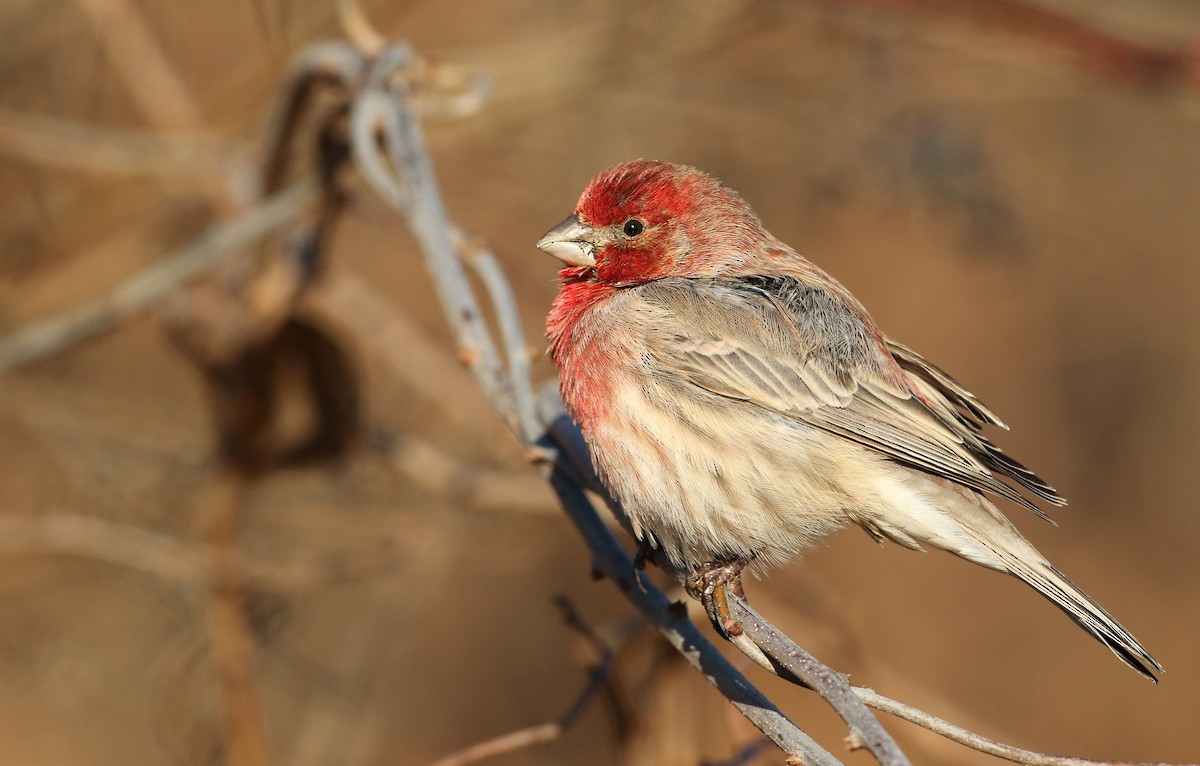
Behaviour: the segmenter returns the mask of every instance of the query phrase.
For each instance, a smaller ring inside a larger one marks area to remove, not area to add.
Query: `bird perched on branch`
[[[733,634],[740,627],[728,616],[727,587],[740,591],[743,566],[781,563],[842,526],[857,524],[878,540],[888,539],[914,550],[931,545],[1027,582],[1138,672],[1152,680],[1161,666],[1130,633],[1043,557],[988,498],[1002,497],[1045,517],[1029,496],[1060,506],[1066,503],[1055,490],[981,434],[985,425],[1007,426],[954,379],[910,349],[884,336],[861,305],[842,285],[769,233],[741,196],[693,167],[638,160],[610,168],[588,183],[573,213],[539,240],[537,247],[563,261],[561,288],[546,322],[551,354],[560,371],[563,402],[582,430],[599,476],[624,508],[638,535],[687,572],[689,590],[704,603],[717,629]]]

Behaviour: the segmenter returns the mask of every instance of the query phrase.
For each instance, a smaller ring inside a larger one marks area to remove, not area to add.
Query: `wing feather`
[[[1007,478],[1054,504],[1064,503],[1057,493],[1028,469],[999,450],[978,432],[985,423],[1003,427],[1003,422],[956,381],[906,347],[878,336],[864,314],[825,291],[812,289],[792,278],[758,277],[732,283],[727,281],[664,279],[637,288],[663,321],[644,341],[657,362],[694,385],[719,396],[744,401],[861,444],[899,462],[976,490],[1002,496],[1046,518],[1036,505],[996,475]]]

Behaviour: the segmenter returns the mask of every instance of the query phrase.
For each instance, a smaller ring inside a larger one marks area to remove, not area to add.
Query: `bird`
[[[945,371],[881,332],[861,303],[837,281],[768,231],[741,195],[695,167],[638,159],[605,170],[588,182],[572,213],[538,240],[536,247],[561,261],[559,289],[545,321],[548,351],[559,371],[561,399],[585,438],[598,476],[625,512],[637,537],[686,575],[689,593],[703,601],[718,631],[735,636],[740,628],[728,615],[727,588],[742,595],[742,572],[784,564],[842,527],[857,525],[875,539],[914,549],[937,548],[1026,582],[1141,675],[1154,682],[1162,667],[1130,632],[1041,555],[992,501],[1004,499],[1048,519],[1035,501],[1066,505],[1059,492],[987,439],[986,427],[1008,428],[1001,419]]]

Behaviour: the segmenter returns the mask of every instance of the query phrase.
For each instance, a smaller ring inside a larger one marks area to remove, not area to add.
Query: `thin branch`
[[[288,169],[296,154],[294,145],[301,122],[313,105],[317,90],[324,86],[338,86],[345,89],[357,87],[365,73],[365,64],[352,46],[341,42],[323,42],[307,47],[291,64],[264,132],[261,190],[263,194],[273,194],[283,185]]]
[[[478,433],[480,407],[464,406],[464,402],[478,401],[478,390],[467,373],[454,359],[449,350],[435,342],[417,323],[397,308],[379,288],[357,273],[335,263],[324,276],[318,287],[306,297],[307,305],[314,308],[352,334],[362,347],[371,350],[418,395],[440,410],[448,425],[464,433]]]
[[[721,654],[686,616],[686,610],[676,608],[655,585],[636,580],[633,562],[604,523],[582,489],[570,476],[554,468],[550,474],[550,480],[568,516],[589,548],[595,569],[613,582],[651,625],[659,631],[667,641],[756,727],[772,740],[784,753],[812,766],[833,766],[840,762],[788,719]]]
[[[409,196],[400,181],[396,179],[385,163],[377,145],[376,134],[382,123],[392,115],[390,100],[386,94],[372,91],[363,94],[356,98],[351,110],[350,123],[351,146],[355,162],[362,176],[381,198],[395,210],[402,210],[407,203]]]
[[[865,687],[853,687],[854,693],[869,707],[896,716],[972,749],[1003,759],[1028,766],[1172,766],[1171,764],[1096,760],[1075,757],[1051,755],[1019,748],[989,739],[924,711],[889,698]],[[1175,766],[1196,766],[1196,764],[1181,764]]]
[[[492,469],[466,463],[431,443],[409,434],[388,434],[380,438],[378,448],[394,469],[406,479],[430,494],[449,498],[450,502],[478,511],[498,511],[511,514],[554,515],[562,514],[557,501],[542,478],[533,472],[515,472],[510,469]]]
[[[856,696],[854,691],[845,678],[819,661],[755,611],[734,593],[728,593],[731,616],[742,626],[744,632],[771,662],[767,669],[817,692],[840,715],[850,728],[851,749],[864,748],[871,752],[881,764],[909,764],[908,760],[895,742],[872,713]],[[756,654],[746,653],[753,659],[758,660]]]
[[[345,35],[359,51],[368,56],[378,55],[388,44],[388,40],[376,30],[364,13],[358,0],[337,0],[337,13],[339,22]]]
[[[201,111],[190,97],[182,79],[175,70],[163,48],[155,38],[138,11],[128,0],[75,0],[76,5],[85,13],[105,47],[109,59],[118,71],[133,100],[149,123],[160,129],[197,129],[202,123]]]
[[[120,321],[156,305],[168,298],[177,288],[213,269],[290,222],[306,206],[316,199],[317,189],[311,182],[301,181],[252,209],[210,227],[204,234],[123,282],[107,296],[59,315],[35,322],[0,340],[0,373],[37,361],[115,327]]]
[[[401,557],[385,548],[378,554],[365,555],[361,550],[348,551],[343,554],[282,562],[266,561],[262,556],[234,553],[227,557],[225,567],[218,571],[207,547],[118,522],[66,512],[33,515],[0,514],[0,550],[11,553],[57,554],[83,557],[143,572],[167,581],[189,586],[204,586],[217,582],[258,590],[287,593],[308,590],[315,586],[358,579],[394,569]]]
[[[1051,755],[1019,748],[989,739],[917,708],[884,696],[870,688],[849,686],[845,678],[829,670],[735,595],[729,594],[730,611],[743,627],[744,635],[761,653],[757,656],[736,641],[739,648],[766,669],[798,684],[817,691],[828,700],[830,694],[840,699],[838,704],[830,703],[840,712],[854,707],[843,704],[846,693],[853,694],[868,707],[896,716],[960,744],[990,755],[1027,766],[1172,766],[1168,764],[1096,760],[1083,758]],[[863,746],[870,746],[858,726],[852,723],[852,736]],[[1181,764],[1175,766],[1196,766],[1196,764]]]
[[[563,613],[568,626],[580,633],[600,658],[595,667],[590,671],[587,683],[573,704],[559,717],[549,722],[511,732],[473,745],[436,761],[430,766],[462,766],[555,740],[575,722],[597,696],[610,675],[614,660],[612,652],[581,619],[568,600],[561,596],[556,599],[556,604]]]
[[[370,159],[365,162],[367,179],[405,219],[420,244],[443,309],[458,342],[460,357],[472,372],[478,384],[498,414],[511,426],[518,428],[512,383],[503,367],[450,236],[450,225],[443,207],[426,146],[415,115],[409,106],[407,88],[401,80],[393,77],[390,69],[411,62],[411,53],[406,46],[393,45],[381,54],[369,79],[376,88],[389,88],[386,94],[372,89],[360,95],[353,111],[364,114],[359,119],[365,123],[382,118],[385,140],[394,177],[381,183]],[[365,129],[353,130],[354,151],[361,170],[364,160],[377,145],[373,139],[368,147]]]
[[[41,164],[100,173],[136,174],[172,178],[210,175],[224,166],[236,148],[216,138],[198,134],[172,134],[105,127],[0,108],[0,153]]]
[[[207,588],[207,622],[210,651],[217,674],[221,706],[225,724],[225,755],[228,766],[275,766],[278,762],[264,716],[255,672],[257,648],[250,622],[247,591],[232,581],[239,554],[238,541],[240,513],[247,485],[246,477],[230,471],[217,471],[206,489],[199,494],[194,522],[206,543],[210,564],[217,576]]]
[[[526,340],[515,297],[501,267],[492,252],[480,241],[470,238],[456,227],[452,229],[452,240],[461,257],[472,267],[485,286],[497,319],[508,365],[520,435],[524,442],[533,443],[543,430],[537,416],[531,388],[528,382],[531,377],[531,351]]]
[[[460,119],[477,113],[488,103],[493,91],[492,79],[486,72],[448,65],[422,57],[415,62],[413,79],[415,108],[427,119],[440,120]]]

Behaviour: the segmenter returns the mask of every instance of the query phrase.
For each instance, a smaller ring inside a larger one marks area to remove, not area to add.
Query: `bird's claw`
[[[685,583],[685,587],[688,593],[702,604],[716,631],[729,640],[743,634],[743,629],[740,623],[731,616],[728,598],[730,586],[736,595],[744,597],[741,574],[747,562],[743,560],[706,563],[694,570]]]

